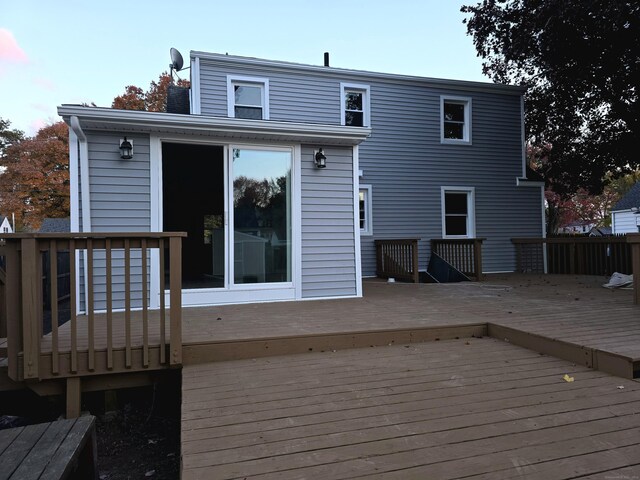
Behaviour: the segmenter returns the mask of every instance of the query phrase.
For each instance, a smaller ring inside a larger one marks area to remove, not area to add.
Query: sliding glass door
[[[229,174],[231,183],[230,194],[230,222],[229,255],[233,260],[229,265],[232,285],[288,283],[292,282],[292,151],[288,148],[284,149],[259,147],[232,147]]]

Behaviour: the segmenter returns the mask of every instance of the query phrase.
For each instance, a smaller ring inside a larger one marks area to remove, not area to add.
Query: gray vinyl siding
[[[372,185],[373,237],[362,236],[362,268],[364,276],[375,275],[375,260],[374,239],[395,238],[419,238],[420,270],[426,269],[430,252],[430,238],[442,238],[441,186],[474,187],[476,237],[486,238],[483,248],[483,271],[513,271],[515,267],[515,252],[510,240],[514,236],[538,236],[542,234],[541,201],[540,188],[516,187],[516,179],[522,172],[521,116],[519,96],[478,92],[462,92],[372,83],[371,88],[371,111],[373,134],[360,146],[360,167],[363,173],[360,183]],[[472,128],[470,145],[442,144],[440,138],[440,95],[465,96],[471,98]]]
[[[269,104],[271,120],[340,125],[340,82],[370,85],[372,135],[359,147],[359,168],[364,172],[358,183],[372,186],[372,217],[373,235],[361,236],[362,275],[375,276],[374,239],[419,238],[420,270],[426,270],[431,238],[442,238],[441,186],[475,187],[476,236],[486,238],[483,250],[483,271],[513,271],[515,267],[515,252],[510,238],[520,236],[541,236],[543,224],[540,187],[518,187],[515,179],[522,176],[521,97],[519,91],[452,83],[449,87],[430,82],[344,71],[309,71],[293,66],[268,66],[223,59],[201,59],[201,110],[204,115],[227,116],[226,82],[227,74],[268,78],[270,93]],[[440,95],[470,97],[472,104],[471,145],[442,144],[440,140]]]
[[[340,124],[340,109],[339,82],[332,78],[312,77],[302,74],[296,74],[285,70],[281,71],[271,71],[267,73],[262,69],[249,66],[237,67],[230,67],[225,65],[223,70],[214,63],[202,60],[201,65],[201,115],[222,116],[227,117],[227,75],[237,75],[264,78],[269,78],[269,98],[270,120],[318,124]]]
[[[91,230],[95,233],[136,232],[149,232],[151,228],[150,159],[148,135],[126,135],[134,143],[134,157],[128,161],[120,158],[118,146],[121,135],[101,132],[86,132],[89,145],[89,172],[91,212]],[[124,254],[122,250],[113,250],[112,266],[113,309],[124,309]],[[95,310],[102,310],[106,308],[106,265],[104,251],[95,251],[94,262]],[[131,279],[131,299],[133,308],[142,307],[142,288],[141,255],[139,250],[132,250],[131,257],[132,272]],[[84,261],[80,261],[81,295],[81,308],[84,309]],[[80,183],[80,190],[84,187]],[[82,204],[80,196],[80,209]]]
[[[301,172],[302,252],[302,298],[356,295],[356,267],[354,221],[354,192],[352,148],[325,148],[324,152],[329,160],[328,168],[322,170],[315,168],[313,161],[313,146],[302,146]]]

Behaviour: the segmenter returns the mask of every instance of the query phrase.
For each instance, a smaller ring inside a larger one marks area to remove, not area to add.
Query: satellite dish
[[[170,51],[171,64],[170,67],[172,70],[178,71],[182,70],[184,61],[182,56],[178,50],[174,48],[171,48]]]

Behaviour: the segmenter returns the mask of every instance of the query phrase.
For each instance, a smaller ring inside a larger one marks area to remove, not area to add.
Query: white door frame
[[[196,140],[179,136],[168,136],[150,135],[151,231],[163,231],[162,161],[162,142],[223,146],[224,150],[225,202],[224,208],[225,242],[225,288],[190,289],[182,291],[182,306],[197,306],[294,300],[301,299],[302,294],[301,285],[302,276],[301,253],[301,145],[284,145],[261,142],[246,142],[238,143],[213,139],[209,140]],[[292,157],[292,187],[291,191],[292,239],[291,255],[292,281],[287,283],[233,285],[232,278],[233,271],[230,260],[233,254],[233,247],[229,240],[233,235],[229,212],[233,193],[230,188],[230,148],[272,149],[290,149]],[[155,248],[151,253],[150,284],[150,308],[159,308],[160,299],[159,262],[159,252]],[[169,306],[169,293],[165,290],[165,303]]]

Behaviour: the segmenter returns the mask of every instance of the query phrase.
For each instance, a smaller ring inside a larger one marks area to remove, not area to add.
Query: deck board
[[[488,478],[508,478],[545,471],[544,478],[573,478],[574,458],[584,458],[583,475],[594,474],[599,458],[607,469],[638,473],[635,454],[640,447],[640,384],[526,350],[495,339],[458,340],[222,362],[190,366],[183,368],[182,445],[184,479],[213,478],[292,479],[307,478],[455,478],[486,474]],[[576,379],[568,384],[561,377],[566,373]]]

